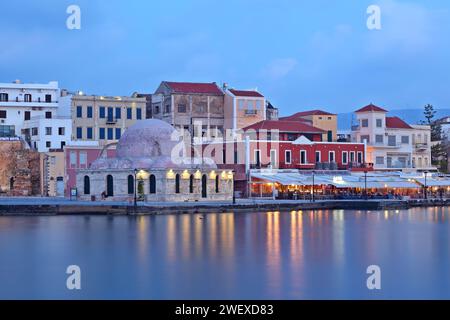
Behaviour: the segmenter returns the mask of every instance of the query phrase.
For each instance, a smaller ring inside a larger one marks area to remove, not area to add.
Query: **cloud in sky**
[[[209,0],[129,2],[112,0],[108,2],[78,0],[82,13],[82,31],[70,31],[65,28],[66,8],[72,2],[44,0],[37,3],[31,0],[18,1],[2,3],[2,12],[9,12],[0,19],[0,36],[8,45],[0,47],[0,81],[6,82],[19,78],[24,81],[45,82],[58,79],[63,87],[98,94],[130,94],[135,91],[153,92],[161,80],[226,82],[237,88],[257,87],[286,114],[312,107],[325,108],[333,112],[350,111],[368,102],[383,104],[388,108],[419,107],[429,102],[443,108],[450,106],[450,97],[447,93],[450,82],[450,42],[450,3],[446,0],[438,0],[427,2],[416,0],[377,0],[382,16],[382,31],[371,31],[366,28],[367,8],[374,1],[366,0],[345,2],[324,0],[308,1],[279,0],[276,4],[271,0],[230,0],[218,10]]]

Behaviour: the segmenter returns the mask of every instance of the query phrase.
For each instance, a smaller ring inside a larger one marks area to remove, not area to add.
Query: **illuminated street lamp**
[[[424,171],[424,178],[425,176],[424,183],[424,199],[427,199],[427,177],[428,171]]]
[[[315,172],[313,169],[312,174],[312,202],[315,202],[315,189],[314,191],[315,183]]]
[[[367,190],[367,170],[364,170],[364,189],[365,187],[364,196],[364,197],[366,201],[368,197]]]
[[[134,205],[136,208],[137,204],[137,177],[138,169],[134,169]]]

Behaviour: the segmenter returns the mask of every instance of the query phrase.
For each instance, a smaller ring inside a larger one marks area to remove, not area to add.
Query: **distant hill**
[[[402,110],[393,110],[388,113],[388,116],[396,116],[401,118],[405,121],[410,124],[419,124],[424,118],[423,109],[404,109]],[[338,130],[350,130],[352,122],[352,116],[355,120],[354,113],[343,113],[338,115]],[[450,109],[437,109],[435,118],[438,119],[446,116],[450,116]]]

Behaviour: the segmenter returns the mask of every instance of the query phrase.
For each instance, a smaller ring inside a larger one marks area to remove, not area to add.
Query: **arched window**
[[[13,190],[14,188],[14,181],[15,183],[14,177],[11,177],[9,181],[10,186],[10,190]]]
[[[194,193],[194,175],[190,175],[189,191],[190,193]]]
[[[113,177],[112,175],[108,175],[107,178],[107,196],[110,197],[114,196],[114,186]]]
[[[134,183],[134,179],[133,175],[129,175],[128,178],[128,194],[134,194],[134,190],[135,188]]]
[[[180,193],[180,175],[178,174],[176,175],[175,184],[175,193],[178,193],[176,194]]]
[[[215,192],[218,193],[219,193],[219,175],[216,175],[215,180]]]
[[[150,194],[156,194],[156,179],[155,175],[151,174],[153,175],[150,175],[149,180],[150,178],[149,184],[150,182]]]
[[[207,198],[207,177],[208,176],[204,175],[202,177],[202,198]]]
[[[85,195],[89,195],[90,193],[90,180],[89,176],[85,176],[84,179],[84,193]]]

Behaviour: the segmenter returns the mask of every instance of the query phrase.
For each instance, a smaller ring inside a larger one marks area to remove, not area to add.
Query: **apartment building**
[[[0,137],[21,137],[27,121],[38,118],[45,119],[53,119],[56,115],[58,107],[58,100],[60,96],[60,91],[58,82],[52,81],[46,84],[26,83],[17,80],[12,83],[0,83]]]
[[[236,130],[244,128],[261,121],[266,120],[267,114],[266,108],[267,104],[265,97],[262,94],[255,90],[247,90],[225,89],[224,108],[225,106],[224,114],[225,120],[224,118],[225,129],[229,129]]]
[[[163,81],[152,96],[152,108],[151,113],[153,118],[162,120],[167,122],[173,126],[181,132],[187,133],[192,137],[207,139],[222,136],[224,131],[224,93],[216,83],[205,83],[173,82]]]
[[[337,115],[327,112],[320,110],[311,110],[309,111],[302,111],[290,116],[281,118],[282,120],[299,121],[306,121],[310,123],[313,127],[319,128],[325,131],[323,138],[323,141],[336,142],[338,137],[337,134]]]
[[[372,163],[375,170],[403,170],[405,171],[413,169],[422,170],[429,170],[433,168],[430,166],[431,152],[430,140],[431,132],[429,126],[411,126],[401,119],[397,117],[387,117],[387,110],[371,104],[356,111],[356,115],[357,125],[352,126],[352,141],[366,144],[367,162]]]
[[[136,97],[119,96],[113,97],[106,96],[86,95],[81,92],[74,94],[63,94],[60,100],[60,106],[61,114],[66,117],[72,119],[71,139],[75,142],[80,141],[98,141],[101,146],[118,141],[126,129],[132,125],[137,121],[145,118],[146,106],[147,101],[145,97],[140,98]]]

